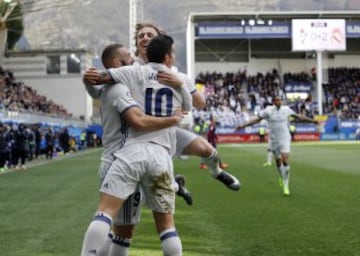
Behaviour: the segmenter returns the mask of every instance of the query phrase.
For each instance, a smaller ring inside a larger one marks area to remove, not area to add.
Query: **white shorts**
[[[141,217],[142,200],[143,198],[142,192],[140,187],[138,186],[135,191],[125,202],[123,206],[118,213],[118,214],[117,218],[113,221],[115,225],[135,225],[139,223],[140,223]],[[99,167],[100,184],[102,184],[103,180],[104,180],[107,173],[110,168],[111,164],[111,162],[102,160]]]
[[[176,132],[176,149],[174,157],[178,157],[183,154],[184,149],[194,140],[199,136],[196,134],[187,130],[177,127]]]
[[[193,125],[193,117],[192,112],[188,112],[184,117],[181,122],[180,121],[179,127],[187,130],[191,130],[191,129]]]
[[[283,153],[290,153],[290,139],[286,140],[277,141],[271,140],[271,150],[273,153],[275,157],[275,158],[279,158],[282,152]]]
[[[118,198],[126,200],[135,192],[139,183],[143,190],[146,205],[153,211],[163,213],[174,213],[175,205],[175,191],[173,185],[174,181],[173,166],[172,160],[167,150],[163,146],[148,142],[131,144],[122,148],[115,153],[116,158],[112,164],[101,186],[100,191]]]

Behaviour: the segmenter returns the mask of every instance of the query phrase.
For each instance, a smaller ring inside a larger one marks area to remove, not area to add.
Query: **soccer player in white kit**
[[[289,158],[291,137],[289,129],[289,117],[292,116],[297,118],[303,121],[310,122],[317,124],[317,121],[296,113],[289,107],[285,105],[282,105],[282,101],[281,97],[277,96],[272,100],[274,105],[266,107],[263,111],[259,113],[258,117],[255,118],[246,123],[239,126],[235,129],[241,129],[247,126],[250,126],[259,122],[263,119],[267,120],[269,125],[270,147],[273,153],[276,160],[277,168],[279,172],[284,195],[290,195],[289,183],[290,177],[290,168],[288,160]]]
[[[116,158],[109,170],[100,189],[101,193],[98,210],[85,235],[82,250],[82,255],[96,255],[106,241],[114,217],[127,198],[134,193],[138,185],[142,186],[146,200],[146,204],[152,209],[156,226],[161,242],[164,255],[182,255],[182,245],[175,228],[173,217],[175,204],[173,182],[173,169],[171,156],[174,152],[176,141],[172,140],[175,136],[176,127],[168,128],[151,132],[140,132],[128,127],[127,133],[128,135],[124,147],[115,153]],[[173,50],[173,41],[171,37],[162,35],[152,40],[148,47],[148,57],[155,63],[140,67],[123,67],[123,74],[118,70],[116,74],[123,77],[127,82],[128,86],[136,91],[139,87],[145,91],[145,95],[134,93],[139,98],[139,102],[143,99],[145,112],[158,116],[171,116],[177,108],[181,108],[185,111],[191,110],[191,94],[182,88],[174,89],[160,84],[156,79],[159,71],[166,70],[166,66],[160,63],[171,65],[175,58]],[[106,84],[110,82],[109,77],[105,76],[98,77],[95,83]],[[86,84],[93,84],[94,81],[87,80]],[[190,105],[187,104],[190,98]]]
[[[237,192],[240,188],[240,182],[236,177],[221,169],[219,165],[219,160],[218,151],[209,144],[207,140],[202,137],[184,129],[178,128],[176,133],[177,143],[175,156],[186,155],[195,155],[201,157],[203,162],[208,166],[212,177],[223,183],[228,188]],[[137,49],[135,62],[139,65],[143,65],[149,61],[146,54],[146,49],[148,44],[153,37],[158,35],[164,33],[159,27],[154,24],[148,23],[141,23],[136,25],[135,40]],[[205,107],[205,103],[201,95],[196,90],[194,83],[190,81],[185,74],[179,73],[185,78],[185,84],[192,95],[193,101],[193,106],[198,109],[202,109]],[[158,79],[164,82],[167,82],[167,74],[159,74]]]
[[[125,142],[126,137],[123,119],[119,110],[123,109],[122,105],[128,106],[126,109],[128,117],[134,117],[130,120],[126,120],[128,125],[132,126],[135,130],[145,130],[149,131],[163,128],[175,125],[178,120],[177,116],[165,117],[156,117],[145,114],[140,107],[132,107],[139,105],[134,100],[129,89],[124,85],[120,84],[116,84],[112,86],[104,86],[96,87],[88,84],[86,88],[91,97],[100,99],[101,103],[101,118],[103,130],[103,152],[101,158],[101,163],[99,168],[100,184],[101,184],[114,159],[113,153],[122,147]],[[133,235],[134,226],[140,222],[141,204],[142,198],[140,190],[136,192],[128,198],[114,221],[114,232],[109,234],[109,238],[106,245],[99,251],[98,255],[127,255]],[[131,65],[133,61],[127,49],[122,44],[111,44],[104,49],[102,56],[102,62],[105,68],[110,68]],[[180,189],[186,190],[184,187]],[[175,179],[178,180],[179,176]]]

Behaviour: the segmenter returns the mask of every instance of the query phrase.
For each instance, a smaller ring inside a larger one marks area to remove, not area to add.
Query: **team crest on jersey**
[[[126,95],[130,98],[132,98],[132,95],[130,91],[127,91]]]

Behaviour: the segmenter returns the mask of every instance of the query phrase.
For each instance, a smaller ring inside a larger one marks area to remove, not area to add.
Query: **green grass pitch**
[[[266,144],[219,145],[219,150],[223,161],[229,164],[229,171],[239,177],[243,186],[238,192],[230,191],[210,176],[208,171],[199,169],[199,158],[193,157],[186,161],[175,160],[175,173],[181,173],[187,176],[187,186],[192,192],[194,199],[194,205],[189,208],[181,198],[177,198],[176,225],[183,244],[183,256],[360,256],[360,143],[333,143],[293,143],[290,159],[291,171],[291,195],[284,198],[277,182],[277,172],[274,167],[263,167],[266,157]],[[57,159],[45,164],[30,168],[25,171],[10,172],[0,175],[0,256],[79,256],[83,236],[98,203],[98,186],[97,169],[99,162],[100,150],[93,150],[86,153]],[[141,223],[137,228],[131,249],[130,256],[150,256],[161,255],[159,238],[156,233],[150,211],[144,208]]]

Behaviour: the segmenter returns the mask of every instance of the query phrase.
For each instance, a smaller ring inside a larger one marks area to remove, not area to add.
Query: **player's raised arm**
[[[295,115],[291,115],[301,120],[302,121],[316,124],[317,125],[318,125],[318,121],[314,119],[309,118],[304,115],[300,114],[293,114]]]
[[[253,125],[259,122],[264,118],[261,117],[257,117],[253,119],[246,123],[239,125],[235,128],[235,130],[239,130],[245,128],[245,127]]]

